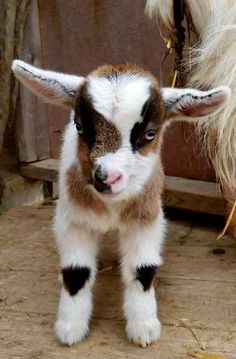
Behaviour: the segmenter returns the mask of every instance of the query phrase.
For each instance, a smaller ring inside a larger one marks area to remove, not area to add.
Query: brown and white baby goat
[[[162,263],[161,253],[164,238],[165,226],[162,209],[161,196],[163,185],[163,174],[160,155],[163,128],[169,118],[183,116],[187,118],[209,115],[225,104],[230,95],[230,90],[225,86],[207,92],[190,89],[181,89],[159,88],[156,79],[150,73],[132,65],[102,66],[85,78],[81,77],[41,70],[19,60],[14,60],[12,68],[16,77],[32,91],[46,101],[72,110],[69,124],[66,127],[62,149],[59,180],[60,190],[60,198],[57,206],[54,225],[60,260],[63,282],[55,330],[60,341],[70,345],[80,341],[88,335],[90,318],[92,311],[92,288],[96,274],[99,236],[111,229],[118,229],[120,240],[121,268],[124,285],[124,314],[127,321],[126,328],[128,338],[144,347],[159,338],[161,331],[161,325],[157,317],[157,306],[153,281],[156,270]]]

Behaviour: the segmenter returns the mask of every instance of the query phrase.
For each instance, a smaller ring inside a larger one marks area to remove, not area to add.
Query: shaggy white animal
[[[16,77],[37,95],[47,102],[72,109],[69,123],[65,130],[62,149],[59,179],[60,195],[54,222],[56,240],[59,252],[63,281],[57,319],[55,327],[57,337],[63,343],[70,345],[80,341],[85,338],[89,330],[89,323],[92,313],[92,288],[96,274],[99,236],[112,229],[119,230],[122,278],[124,283],[124,314],[127,321],[126,330],[129,339],[144,347],[160,338],[161,326],[157,316],[157,306],[153,281],[156,270],[162,263],[161,253],[164,239],[165,223],[162,210],[161,195],[163,183],[163,176],[160,155],[162,132],[168,118],[182,116],[188,119],[198,116],[204,116],[215,111],[226,103],[230,96],[230,91],[226,86],[205,92],[189,89],[160,89],[155,78],[148,72],[133,65],[102,66],[85,78],[41,70],[19,60],[14,60],[12,68]]]
[[[221,184],[224,197],[232,204],[236,198],[236,102],[235,100],[236,94],[236,0],[185,0],[184,3],[191,17],[195,31],[199,35],[199,40],[195,47],[186,48],[184,61],[186,68],[192,69],[187,80],[188,86],[206,89],[218,86],[223,83],[229,86],[232,92],[232,96],[227,106],[207,121],[198,123],[199,129],[199,135],[203,139],[204,147],[214,166],[218,178]],[[146,12],[149,17],[155,17],[159,20],[159,24],[163,23],[172,34],[175,34],[174,5],[175,0],[147,0],[146,7]]]

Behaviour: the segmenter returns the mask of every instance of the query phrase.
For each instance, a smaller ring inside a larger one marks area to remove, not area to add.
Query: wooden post
[[[30,0],[23,0],[19,1],[13,0],[0,0],[0,155],[3,150],[4,134],[7,127],[13,126],[13,116],[16,102],[17,92],[17,85],[11,71],[11,64],[14,57],[21,57],[23,46],[23,38],[26,21],[29,10]]]
[[[19,153],[19,158],[21,162],[31,162],[46,159],[50,157],[50,149],[48,129],[47,109],[45,104],[22,85],[20,85],[20,97],[18,106],[16,126],[18,151]],[[24,48],[23,50],[22,59],[36,66],[41,67],[42,63],[41,43],[39,18],[38,9],[38,0],[32,0],[24,37]]]

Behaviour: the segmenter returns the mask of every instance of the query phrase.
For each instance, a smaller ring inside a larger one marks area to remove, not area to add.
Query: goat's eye
[[[146,132],[145,135],[145,139],[149,141],[153,140],[154,139],[156,135],[156,131],[154,130],[150,130]]]
[[[82,125],[80,123],[76,123],[76,128],[79,134],[82,135],[83,133]]]

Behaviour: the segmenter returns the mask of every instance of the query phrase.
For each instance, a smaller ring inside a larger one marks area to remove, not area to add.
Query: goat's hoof
[[[87,324],[85,325],[81,325],[81,323],[73,323],[63,320],[58,319],[55,324],[55,332],[58,339],[62,344],[71,345],[75,344],[85,339],[88,334],[89,329]]]
[[[150,344],[157,341],[161,334],[161,325],[160,321],[156,318],[153,319],[144,321],[131,320],[127,322],[126,330],[129,340],[139,345],[143,348],[145,348]]]

